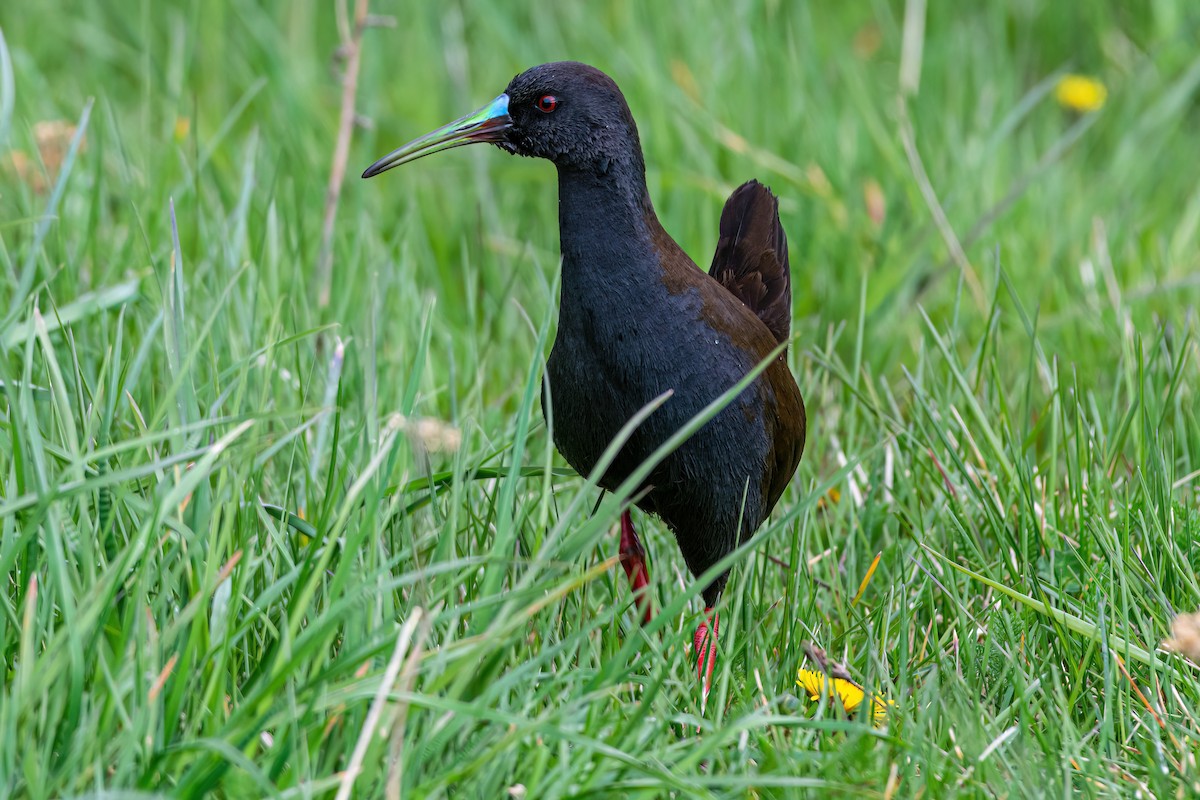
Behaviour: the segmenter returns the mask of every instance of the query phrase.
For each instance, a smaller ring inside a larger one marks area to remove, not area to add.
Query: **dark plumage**
[[[709,274],[746,305],[765,323],[778,342],[786,341],[790,332],[791,311],[790,271],[786,236],[779,221],[776,201],[770,191],[752,179],[740,187],[728,199],[721,215],[719,238]]]
[[[728,200],[721,216],[720,235],[710,273],[702,272],[660,225],[646,188],[644,162],[636,125],[618,86],[604,73],[583,64],[563,62],[537,66],[515,77],[501,96],[486,108],[395,151],[368,169],[364,178],[430,152],[476,141],[489,141],[510,152],[550,160],[558,167],[562,282],[558,331],[547,366],[555,445],[578,472],[589,474],[607,445],[632,415],[669,388],[674,395],[634,432],[600,482],[613,490],[670,435],[743,377],[790,334],[790,285],[787,242],[772,193],[754,180],[740,186]],[[636,505],[660,517],[674,533],[689,570],[699,575],[753,533],[772,510],[797,467],[804,447],[806,420],[802,396],[781,354],[748,389],[653,470]],[[622,520],[622,556],[635,590],[646,583],[646,570],[640,546],[627,515]],[[714,606],[727,580],[723,575],[703,590],[706,607]],[[702,676],[711,671],[715,634],[699,660]],[[700,651],[707,635],[707,618],[697,633],[696,646]]]

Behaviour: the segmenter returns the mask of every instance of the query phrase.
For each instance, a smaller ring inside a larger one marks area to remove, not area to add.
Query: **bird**
[[[717,248],[707,273],[698,267],[661,225],[649,196],[638,129],[625,97],[611,77],[590,65],[568,61],[537,65],[515,76],[500,95],[478,110],[395,149],[362,172],[365,179],[433,153],[468,144],[490,143],[511,154],[548,160],[557,168],[561,273],[558,324],[546,370],[548,388],[542,403],[557,450],[578,473],[588,476],[621,428],[642,408],[670,390],[670,397],[634,430],[600,478],[599,487],[612,492],[667,439],[769,357],[771,362],[738,396],[656,466],[633,496],[636,507],[660,518],[673,533],[690,573],[698,577],[756,532],[778,502],[803,457],[808,419],[801,391],[785,360],[791,325],[791,287],[788,245],[772,191],[751,179],[729,196],[720,215]],[[715,608],[729,576],[728,570],[700,590],[705,607],[692,642],[703,699],[707,699],[718,651],[719,616]],[[627,504],[621,515],[620,559],[644,624],[652,619],[646,556]]]

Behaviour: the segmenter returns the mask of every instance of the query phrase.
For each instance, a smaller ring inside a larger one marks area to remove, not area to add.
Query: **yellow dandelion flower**
[[[1055,91],[1056,100],[1064,107],[1080,113],[1088,113],[1097,111],[1104,106],[1107,96],[1107,90],[1104,84],[1097,79],[1085,76],[1068,74],[1063,76],[1059,81]]]
[[[840,502],[840,491],[832,486],[826,494],[818,498],[817,505],[818,510],[825,510],[831,504],[836,504]]]
[[[825,694],[837,697],[846,713],[852,716],[863,703],[865,696],[864,689],[852,681],[839,678],[831,678],[822,673],[805,669],[799,669],[796,684],[807,692],[812,700],[817,701]],[[876,726],[882,726],[886,719],[888,707],[896,705],[894,701],[885,699],[877,694],[872,697],[872,723]]]

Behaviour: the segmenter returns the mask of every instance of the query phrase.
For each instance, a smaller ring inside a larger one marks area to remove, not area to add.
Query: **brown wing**
[[[726,202],[721,216],[719,240],[709,274],[740,300],[764,322],[779,343],[789,338],[791,315],[790,277],[787,240],[778,217],[778,203],[771,191],[754,179],[737,188]]]

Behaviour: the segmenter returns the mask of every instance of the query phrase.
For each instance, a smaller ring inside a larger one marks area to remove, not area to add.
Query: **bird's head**
[[[375,162],[363,174],[364,179],[432,153],[468,144],[490,142],[511,153],[550,160],[561,169],[605,175],[616,166],[644,169],[636,126],[623,96],[614,81],[598,69],[576,62],[557,62],[536,66],[514,77],[503,93],[483,108],[412,141]]]

